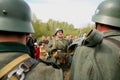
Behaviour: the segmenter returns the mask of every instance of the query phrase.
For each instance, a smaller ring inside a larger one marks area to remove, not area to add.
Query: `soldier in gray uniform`
[[[87,34],[87,38],[80,43],[82,44],[79,44],[75,51],[71,68],[71,71],[69,80],[120,80],[120,0],[105,0],[99,5],[95,13],[95,15],[93,15],[92,19],[95,23],[95,27],[96,29],[91,30],[89,34]]]
[[[67,50],[68,44],[69,44],[67,40],[63,38],[63,30],[61,28],[57,28],[55,31],[55,36],[49,43],[46,49],[50,56],[51,57],[50,60],[51,61],[55,63],[60,66],[63,70],[64,72],[64,69],[66,65],[65,66],[66,62],[66,60],[68,53],[67,55]]]
[[[69,44],[69,40],[68,42],[64,37],[63,39],[63,30],[61,28],[57,28],[55,31],[55,35],[54,33],[55,36],[49,43],[46,49],[50,56],[50,59],[49,60],[54,63],[58,65],[58,67],[59,65],[62,70],[63,70],[64,78],[65,80],[68,76],[65,75],[68,73],[68,68],[69,70],[68,65],[68,57],[67,48]]]
[[[34,30],[32,26],[31,17],[31,11],[28,5],[24,0],[0,0],[0,80],[63,80],[62,70],[55,68],[52,66],[42,62],[42,61],[40,62],[36,60],[35,60],[28,55],[30,52],[27,46],[26,45],[26,38],[29,34],[34,32]]]

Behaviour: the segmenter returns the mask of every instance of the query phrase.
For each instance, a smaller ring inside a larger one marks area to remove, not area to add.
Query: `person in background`
[[[48,44],[49,42],[46,37],[46,35],[45,37],[43,34],[42,39],[39,43],[39,46],[43,45],[41,44],[43,43]]]
[[[68,64],[67,66],[68,62],[68,59],[67,48],[69,44],[69,42],[65,39],[63,37],[63,29],[59,28],[58,28],[55,30],[54,37],[49,43],[46,48],[46,51],[49,53],[50,57],[50,61],[53,62],[61,67],[63,71],[64,74],[67,69]]]
[[[69,45],[73,42],[72,37],[72,35],[66,35],[65,38],[69,43]]]
[[[39,58],[40,54],[40,50],[38,44],[36,43],[34,43],[35,53],[34,52],[34,57],[35,59]]]
[[[83,41],[85,39],[87,34],[85,32],[82,37]]]
[[[35,58],[34,54],[36,51],[34,45],[35,47],[34,42],[35,44],[34,39],[32,35],[33,34],[29,34],[27,37],[26,42],[26,44],[30,50],[30,54],[29,55],[33,58]]]
[[[72,63],[71,69],[70,76],[69,80],[119,80],[120,78],[120,12],[120,0],[103,0],[105,1],[101,2],[92,18],[92,19],[95,23],[95,29],[91,30],[87,35],[86,39],[82,41],[80,45],[76,48]]]
[[[39,45],[40,50],[40,54],[39,58],[45,61],[46,61],[49,56],[46,50],[46,42],[42,42],[40,46]]]
[[[49,35],[47,36],[48,44],[51,39],[52,41],[52,36]]]

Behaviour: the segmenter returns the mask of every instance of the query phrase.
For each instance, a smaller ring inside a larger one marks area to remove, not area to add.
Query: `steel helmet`
[[[76,48],[82,41],[81,37],[80,39],[79,37],[78,39],[74,41],[68,46],[67,51],[69,53],[74,52]]]
[[[0,31],[4,31],[15,32],[30,33],[33,33],[34,31],[33,27],[32,26],[31,19],[32,21],[31,16],[31,12],[30,8],[27,3],[23,0],[0,0]]]
[[[92,18],[92,21],[104,24],[106,24],[111,26],[120,27],[120,0],[104,0],[98,7],[95,13]]]
[[[57,28],[55,31],[55,36],[58,31],[62,31],[63,34],[63,30],[61,28]]]

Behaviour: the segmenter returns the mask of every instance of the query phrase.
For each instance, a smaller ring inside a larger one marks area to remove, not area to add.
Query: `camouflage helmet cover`
[[[3,31],[16,32],[29,33],[33,33],[34,31],[34,30],[31,23],[31,12],[30,8],[27,3],[23,0],[0,0],[0,31]]]

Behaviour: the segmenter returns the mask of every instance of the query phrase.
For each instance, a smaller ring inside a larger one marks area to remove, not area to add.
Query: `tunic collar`
[[[103,33],[104,35],[104,37],[113,36],[120,36],[120,31],[118,30],[110,30],[108,31],[107,31]]]
[[[63,38],[64,37],[60,38],[59,39],[56,35],[55,39],[58,40],[62,40]]]
[[[20,43],[12,42],[0,42],[0,52],[21,52],[30,53],[29,48],[25,45]]]

